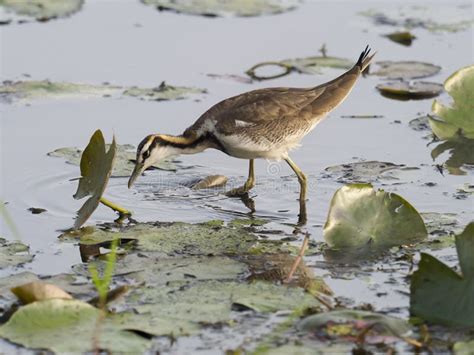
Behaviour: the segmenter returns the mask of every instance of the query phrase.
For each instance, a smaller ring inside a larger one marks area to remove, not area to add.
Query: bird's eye
[[[143,153],[143,158],[144,160],[148,158],[150,154],[148,150]]]

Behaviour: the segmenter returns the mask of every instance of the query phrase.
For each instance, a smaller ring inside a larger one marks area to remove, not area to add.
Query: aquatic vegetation
[[[418,270],[412,275],[410,290],[410,313],[432,323],[438,323],[453,326],[461,326],[470,327],[474,326],[474,298],[469,296],[474,294],[474,262],[472,256],[474,252],[474,223],[470,223],[461,234],[457,235],[455,240],[461,275],[448,266],[429,254],[421,253],[421,259],[418,266]]]
[[[333,248],[349,248],[353,249],[361,248],[386,249],[392,246],[415,243],[426,238],[427,232],[423,221],[416,209],[400,196],[394,193],[389,193],[382,190],[376,190],[369,184],[350,184],[339,189],[333,197],[330,206],[327,220],[324,227],[324,237],[329,246]]]
[[[11,292],[20,300],[25,304],[50,299],[72,299],[72,296],[57,286],[45,282],[39,281],[34,281],[24,284],[11,288]]]
[[[233,0],[146,0],[142,0],[143,4],[154,6],[159,10],[169,10],[181,13],[211,17],[220,16],[258,16],[270,14],[277,14],[291,10],[296,8],[300,1],[296,0]]]
[[[442,67],[429,63],[414,61],[378,61],[374,63],[377,67],[375,71],[371,71],[370,74],[382,77],[385,79],[394,80],[398,79],[403,80],[409,80],[430,77],[440,72],[441,68]]]
[[[451,140],[461,138],[474,139],[474,121],[473,117],[474,107],[474,65],[460,69],[452,74],[444,83],[444,87],[453,100],[451,105],[446,106],[435,99],[432,106],[432,111],[437,117],[429,117],[429,122],[434,134],[441,140]]]
[[[391,82],[379,84],[375,87],[380,91],[383,96],[393,99],[401,100],[420,99],[425,99],[434,97],[439,95],[443,91],[443,86],[440,84],[432,82],[416,81],[411,82],[401,81],[397,81],[395,82]]]
[[[417,37],[410,32],[408,31],[396,31],[398,32],[394,32],[384,35],[384,37],[385,37],[396,43],[406,46],[411,46],[412,43]]]
[[[5,268],[11,266],[15,267],[25,263],[31,262],[33,259],[33,255],[29,254],[29,247],[21,242],[9,242],[3,238],[0,238],[0,269]]]
[[[18,18],[22,20],[27,19],[34,19],[38,21],[47,21],[52,19],[70,16],[80,10],[85,0],[31,0],[27,1],[21,0],[0,0],[0,9],[3,8],[7,12],[2,14],[1,22],[8,23]],[[11,15],[11,13],[15,14],[16,16]]]

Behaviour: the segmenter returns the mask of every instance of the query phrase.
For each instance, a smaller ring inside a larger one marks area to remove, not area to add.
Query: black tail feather
[[[363,67],[363,63],[364,61],[368,56],[371,50],[370,49],[368,44],[362,53],[361,53],[359,58],[356,64],[356,65],[362,69]]]

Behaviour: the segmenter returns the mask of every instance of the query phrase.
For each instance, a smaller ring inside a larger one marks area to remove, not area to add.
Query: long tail
[[[361,72],[363,72],[367,67],[370,63],[374,56],[375,56],[376,52],[369,56],[371,50],[370,49],[368,45],[366,47],[359,57],[359,58],[356,64],[360,69]]]

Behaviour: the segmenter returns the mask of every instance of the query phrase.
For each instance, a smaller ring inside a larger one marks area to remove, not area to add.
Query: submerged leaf
[[[379,334],[383,333],[401,338],[407,336],[411,330],[409,325],[405,320],[374,312],[355,310],[347,310],[343,309],[312,315],[302,320],[299,324],[299,328],[306,331],[314,331],[320,328],[325,327],[331,324],[352,324],[355,328],[357,323],[358,333],[360,333],[360,327],[367,328],[377,327],[382,329]]]
[[[453,326],[459,326],[474,327],[474,321],[474,276],[474,262],[472,257],[474,253],[474,223],[470,223],[461,234],[456,236],[456,248],[461,269],[461,276],[448,266],[429,254],[421,253],[421,259],[418,266],[418,270],[412,274],[410,290],[410,313],[431,322]]]
[[[226,176],[220,175],[211,175],[199,181],[191,187],[194,189],[205,189],[219,187],[223,186],[227,183],[228,179]]]
[[[107,152],[104,139],[101,131],[97,130],[93,135],[90,140],[82,155],[80,165],[81,173],[81,177],[79,181],[78,188],[74,196],[75,199],[81,199],[87,196],[91,196],[89,198],[78,211],[74,226],[75,230],[85,223],[97,207],[104,191],[111,174],[116,151],[115,137]]]
[[[413,61],[378,61],[375,63],[379,68],[370,74],[383,77],[386,79],[393,80],[397,79],[404,80],[409,80],[423,78],[435,75],[441,70],[441,67],[428,63]]]
[[[443,153],[447,151],[450,153],[450,157],[448,158],[444,164],[451,175],[466,175],[466,171],[460,168],[466,165],[470,166],[474,165],[474,139],[466,139],[462,137],[459,137],[455,140],[451,140],[445,141],[435,146],[431,152],[431,156],[434,160]]]
[[[0,237],[0,269],[8,267],[12,267],[20,265],[32,261],[33,256],[29,254],[29,247],[19,242],[10,242]]]
[[[181,13],[205,16],[257,16],[269,14],[277,14],[294,9],[299,4],[299,0],[142,0],[143,4],[156,6],[158,10],[169,10]]]
[[[129,177],[134,169],[134,161],[136,157],[136,150],[135,146],[127,144],[123,145],[116,144],[116,155],[112,172],[111,177]],[[46,154],[49,156],[54,157],[60,157],[66,159],[66,162],[73,165],[79,165],[82,153],[82,150],[74,147],[66,147],[64,148],[59,148]],[[153,165],[152,168],[163,170],[175,171],[177,168],[170,160],[166,160],[164,161]],[[111,144],[106,144],[106,148],[110,149]]]
[[[123,91],[123,95],[128,96],[140,98],[140,99],[150,101],[162,101],[183,99],[188,97],[192,94],[202,94],[208,92],[202,89],[189,87],[180,87],[168,85],[163,81],[158,87],[149,89],[150,88],[146,88],[132,87],[127,89]]]
[[[453,74],[445,81],[444,86],[445,90],[449,93],[453,100],[452,104],[449,106],[442,105],[438,100],[434,100],[432,107],[432,112],[441,118],[430,117],[429,122],[434,134],[439,138],[443,140],[448,140],[455,139],[462,137],[470,139],[474,139],[474,65],[460,69]]]
[[[72,299],[72,296],[57,286],[40,281],[35,281],[28,283],[17,286],[11,289],[11,292],[15,294],[24,304],[50,299]]]
[[[375,191],[371,184],[350,184],[339,189],[332,199],[326,223],[324,227],[324,237],[329,246],[336,248],[388,248],[394,246],[418,242],[427,236],[426,228],[422,219],[414,207],[400,196],[394,193],[388,193],[382,190]]]
[[[60,353],[85,353],[95,351],[93,347],[93,340],[96,335],[96,323],[101,311],[84,302],[75,300],[51,299],[32,303],[21,308],[15,312],[8,322],[0,327],[0,337],[32,349],[46,349]],[[133,353],[144,353],[150,345],[149,341],[133,333],[122,330],[106,318],[97,337],[100,349],[114,353],[128,352]]]
[[[431,98],[437,96],[442,92],[443,88],[441,84],[430,82],[415,81],[413,82],[398,81],[396,82],[390,82],[377,85],[376,88],[380,91],[383,96],[393,99],[401,100],[418,99],[422,99]]]
[[[7,0],[0,0],[0,7],[2,7],[9,11],[13,12],[18,15],[33,18],[39,21],[45,21],[56,18],[62,17],[66,17],[80,10],[85,0]],[[6,21],[3,18],[2,21]]]
[[[339,182],[372,182],[383,178],[399,180],[393,173],[402,170],[413,169],[402,164],[400,165],[389,162],[371,161],[362,161],[360,162],[355,162],[331,166],[326,168],[325,171],[331,175],[331,179],[335,179]]]

